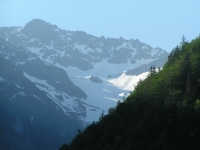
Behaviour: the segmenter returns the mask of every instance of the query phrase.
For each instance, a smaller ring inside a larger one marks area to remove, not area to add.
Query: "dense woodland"
[[[136,88],[124,102],[119,102],[116,108],[111,108],[108,115],[102,115],[98,122],[94,122],[83,131],[84,132],[79,131],[78,135],[74,138],[71,144],[62,146],[59,150],[199,150],[200,148],[200,37],[190,42],[186,42],[184,36],[180,44],[175,48],[174,48],[169,56],[168,61],[162,69],[156,70],[151,68],[148,78],[145,80],[140,82]]]

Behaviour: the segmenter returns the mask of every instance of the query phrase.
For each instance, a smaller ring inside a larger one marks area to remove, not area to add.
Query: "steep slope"
[[[140,150],[153,150],[157,149],[174,150],[186,150],[191,149],[196,150],[200,149],[200,90],[200,73],[199,69],[200,65],[200,37],[189,43],[184,42],[180,46],[173,50],[169,57],[167,64],[158,73],[154,71],[143,81],[141,81],[131,95],[123,102],[118,104],[116,108],[110,109],[109,114],[101,117],[99,122],[94,123],[88,127],[87,127],[85,131],[77,135],[70,145],[63,145],[59,150],[73,150],[77,149],[100,150],[118,150],[122,149],[133,150],[131,149]]]
[[[55,106],[51,99],[47,96],[45,92],[40,90],[31,82],[26,78],[21,70],[13,64],[7,60],[0,56],[0,69],[1,67],[0,76],[0,119],[1,123],[0,132],[0,149],[13,150],[11,149],[20,150],[41,150],[46,148],[51,150],[58,149],[59,145],[66,141],[70,142],[71,138],[73,138],[77,132],[77,128],[83,128],[82,122],[75,116],[72,118],[63,114],[63,112],[61,108]]]
[[[38,89],[43,92],[45,92],[45,94],[49,98],[54,102],[55,107],[61,108],[64,112],[68,114],[72,112],[75,113],[85,115],[85,111],[81,109],[82,102],[87,96],[79,87],[75,86],[69,78],[66,72],[59,68],[47,63],[42,61],[29,52],[26,52],[24,48],[22,47],[18,47],[7,42],[3,40],[0,40],[1,48],[1,55],[6,58],[13,62],[16,66],[22,70],[26,78],[28,78],[31,82],[35,84]],[[80,109],[74,109],[74,103],[78,103],[75,105],[78,105]]]

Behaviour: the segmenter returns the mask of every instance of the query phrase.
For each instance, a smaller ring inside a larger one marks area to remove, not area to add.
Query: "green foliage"
[[[66,150],[134,150],[186,150],[190,149],[195,150],[200,150],[200,37],[188,43],[182,41],[181,46],[177,47],[170,55],[168,60],[163,69],[156,73],[152,73],[146,80],[140,82],[136,88],[124,102],[119,102],[116,108],[111,108],[108,115],[103,115],[98,122],[94,123],[86,128],[85,131],[78,134],[71,144],[66,146]]]
[[[194,103],[194,108],[196,111],[200,111],[200,99],[197,99]]]
[[[59,150],[69,150],[69,145],[65,144],[62,146],[61,146]]]

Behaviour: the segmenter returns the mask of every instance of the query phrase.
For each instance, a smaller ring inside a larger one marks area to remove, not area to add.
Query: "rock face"
[[[161,67],[167,60],[168,53],[159,48],[154,48],[137,40],[128,40],[121,38],[112,38],[96,37],[81,31],[69,31],[63,30],[40,19],[35,19],[26,24],[24,27],[4,27],[0,28],[0,89],[0,96],[2,105],[1,114],[5,114],[3,127],[9,127],[5,130],[1,129],[2,137],[5,142],[12,141],[12,145],[16,145],[15,149],[44,149],[42,146],[46,144],[45,142],[59,139],[66,142],[66,139],[70,140],[76,133],[78,129],[91,122],[97,120],[102,112],[106,113],[109,108],[115,106],[117,101],[120,100],[129,93],[131,88],[122,88],[131,80],[139,81],[139,75],[148,71],[151,65],[155,65],[157,67]],[[49,149],[54,149],[62,144],[55,143],[53,148],[50,143]],[[41,139],[43,144],[39,143],[40,139],[37,139],[37,134],[42,134]],[[8,144],[2,149],[13,149]],[[20,146],[20,141],[27,141],[25,145]],[[51,133],[53,136],[46,136]],[[7,131],[11,134],[6,135]],[[122,82],[123,86],[119,86]]]
[[[25,77],[21,69],[20,69],[10,62],[10,61],[0,57],[0,69],[1,67],[0,76],[0,110],[1,126],[0,130],[1,136],[0,149],[6,149],[10,150],[13,149],[20,150],[31,149],[29,150],[44,149],[58,149],[59,145],[71,140],[77,132],[77,128],[82,128],[82,122],[75,116],[72,118],[64,114],[61,109],[55,106],[55,105],[45,92],[40,90],[37,86]]]
[[[103,83],[103,81],[97,77],[95,76],[90,76],[90,80],[93,82],[98,83]]]

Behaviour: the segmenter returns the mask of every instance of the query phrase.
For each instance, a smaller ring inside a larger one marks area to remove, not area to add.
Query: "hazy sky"
[[[137,39],[154,47],[160,47],[168,51],[175,47],[179,43],[183,33],[188,41],[200,35],[200,0],[0,0],[0,27],[7,26],[23,26],[32,19],[42,19],[53,24],[54,24],[63,29],[76,31],[78,29],[97,36],[114,37],[122,37],[129,40],[130,38]]]

